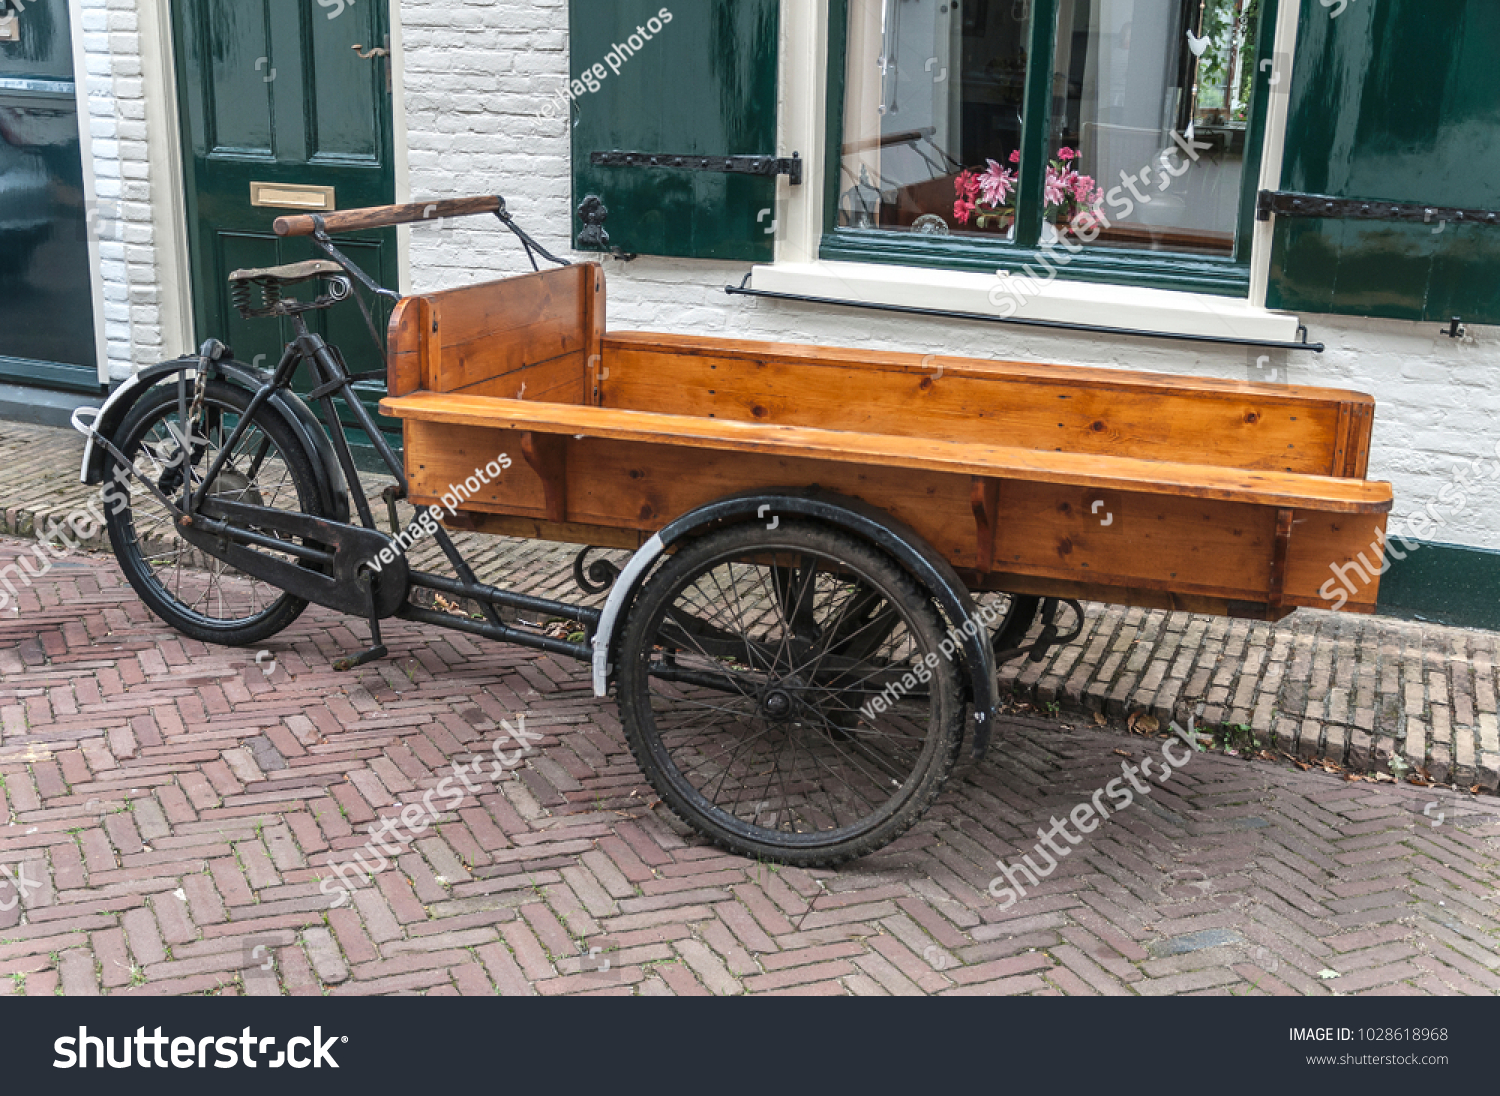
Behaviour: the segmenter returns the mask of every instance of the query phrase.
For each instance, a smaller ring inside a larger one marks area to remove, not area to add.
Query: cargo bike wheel
[[[946,629],[932,602],[893,560],[864,542],[819,526],[794,523],[779,527],[735,526],[690,543],[659,568],[634,602],[621,647],[618,676],[620,707],[628,744],[656,791],[681,817],[722,847],[747,856],[805,866],[831,866],[873,852],[906,831],[934,801],[957,760],[966,715],[959,670],[941,648]]]

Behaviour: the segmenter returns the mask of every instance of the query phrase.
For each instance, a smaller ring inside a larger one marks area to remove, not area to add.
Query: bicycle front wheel
[[[118,459],[111,456],[109,474],[114,477],[117,495],[106,516],[111,545],[128,581],[151,610],[177,630],[200,641],[229,646],[255,645],[291,625],[306,607],[305,602],[201,552],[178,534],[172,516],[141,481],[118,468]],[[253,396],[240,388],[217,380],[207,383],[201,415],[190,438],[181,421],[176,385],[163,385],[147,392],[126,416],[114,441],[139,475],[148,478],[175,502],[181,498],[183,477],[191,471],[195,491],[242,418]],[[274,410],[261,408],[210,488],[208,495],[242,503],[323,516],[314,466],[293,431]]]

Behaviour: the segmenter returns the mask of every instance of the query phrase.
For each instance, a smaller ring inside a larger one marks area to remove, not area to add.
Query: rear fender
[[[676,544],[724,526],[754,521],[770,522],[792,518],[815,521],[863,539],[893,558],[944,609],[975,713],[974,755],[977,759],[986,752],[997,707],[994,662],[986,625],[971,595],[947,560],[908,526],[884,512],[857,499],[812,489],[770,489],[729,496],[674,520],[637,551],[619,575],[604,608],[594,639],[593,677],[596,696],[606,695],[622,618],[657,560]]]
[[[75,417],[74,426],[87,436],[79,482],[90,485],[103,483],[107,461],[107,450],[95,444],[94,433],[113,440],[117,430],[139,399],[159,384],[174,383],[178,375],[188,373],[194,381],[202,360],[196,356],[186,356],[145,369],[124,382],[107,399],[90,424]],[[284,389],[270,396],[269,404],[278,412],[301,443],[318,473],[318,488],[324,513],[345,524],[350,518],[350,505],[346,486],[336,453],[323,425],[303,401]],[[241,362],[222,360],[210,363],[210,372],[252,394],[271,381],[267,374]]]

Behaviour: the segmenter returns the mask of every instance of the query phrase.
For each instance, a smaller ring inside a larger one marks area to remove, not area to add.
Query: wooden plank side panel
[[[1284,388],[1246,385],[1202,390],[1122,383],[1082,387],[1072,379],[1008,373],[961,359],[931,359],[924,371],[765,355],[754,359],[705,353],[682,354],[615,342],[611,335],[609,407],[756,422],[999,444],[1029,448],[1323,475],[1340,475],[1339,447],[1342,400],[1286,396]]]
[[[404,396],[422,389],[426,372],[426,364],[437,346],[431,338],[431,305],[424,297],[407,297],[398,303],[393,311],[388,328],[388,364],[387,391],[390,396]]]
[[[570,404],[584,404],[586,382],[583,352],[579,351],[553,359],[526,365],[516,369],[472,384],[462,390],[461,395]]]
[[[1399,539],[1387,557],[1382,555],[1387,518],[1386,514],[1338,515],[1298,512],[1293,529],[1286,581],[1288,604],[1327,609],[1374,613],[1378,596],[1380,575],[1401,552]]]
[[[677,354],[759,360],[766,357],[885,370],[904,370],[928,376],[939,367],[1018,377],[1089,388],[1122,388],[1219,393],[1269,391],[1287,399],[1326,403],[1332,401],[1374,402],[1368,395],[1350,390],[1311,386],[1273,385],[1142,371],[1056,365],[1000,359],[945,357],[904,352],[829,347],[807,344],[726,339],[722,337],[623,331],[610,333],[606,339],[611,349],[645,349]]]
[[[1355,443],[1351,448],[1351,460],[1348,470],[1348,475],[1354,478],[1363,479],[1367,477],[1373,428],[1374,412],[1373,404],[1367,404],[1356,407],[1355,423],[1351,433]]]
[[[588,336],[585,321],[585,270],[577,267],[554,270],[431,295],[442,350],[440,367],[427,375],[425,387],[432,392],[454,392],[533,364],[572,354],[587,356]]]
[[[543,312],[582,305],[586,263],[530,273],[426,295],[438,306],[444,325],[443,340],[448,346],[480,340],[491,333],[529,325]]]
[[[995,569],[1041,577],[1265,601],[1270,580],[1275,510],[1264,506],[1043,484],[1008,482],[1005,488],[995,553]]]
[[[602,385],[608,370],[604,363],[603,343],[606,333],[606,285],[602,266],[596,263],[584,264],[590,270],[585,281],[584,322],[586,343],[585,352],[587,400],[578,401],[597,406],[603,406]]]
[[[536,521],[646,533],[691,510],[740,490],[813,485],[868,501],[908,524],[961,570],[978,570],[979,564],[970,476],[916,471],[894,477],[884,468],[793,457],[690,450],[647,443],[571,437],[562,440],[566,453],[566,512],[549,511],[547,491],[540,474],[516,459],[498,483],[485,487],[464,505],[470,510]],[[1053,583],[1059,591],[1084,584],[1101,589],[1154,590],[1184,598],[1267,603],[1275,536],[1276,508],[1126,492],[1112,494],[1055,485],[1007,482],[1000,494],[994,567],[997,572]],[[416,422],[410,445],[425,454],[411,487],[414,503],[434,499],[500,453],[522,454],[521,432],[466,426],[441,426],[443,446],[429,448],[431,424]],[[1304,539],[1299,524],[1284,585],[1287,604],[1313,604],[1327,575],[1315,558],[1350,539],[1337,530]]]
[[[406,422],[404,426],[404,453],[410,500],[413,505],[437,505],[442,496],[494,461],[505,464],[500,458],[507,456],[509,463],[496,485],[484,488],[474,497],[481,500],[502,497],[510,504],[506,512],[545,515],[545,499],[541,481],[525,467],[519,433],[472,428],[457,428],[422,422]]]

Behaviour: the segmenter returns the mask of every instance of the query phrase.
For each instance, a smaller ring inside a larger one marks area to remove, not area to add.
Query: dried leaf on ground
[[[1159,719],[1147,712],[1141,711],[1131,715],[1128,720],[1128,727],[1131,732],[1144,735],[1153,735],[1160,729]]]

